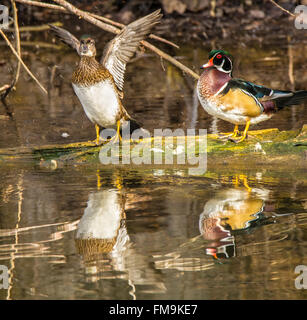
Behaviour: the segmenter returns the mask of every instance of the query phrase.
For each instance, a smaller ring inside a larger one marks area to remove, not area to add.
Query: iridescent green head
[[[220,71],[226,73],[231,73],[232,71],[232,58],[231,54],[224,50],[212,50],[209,54],[208,59],[209,57],[209,59],[208,63],[202,66],[201,68],[207,68],[211,67],[215,68]]]

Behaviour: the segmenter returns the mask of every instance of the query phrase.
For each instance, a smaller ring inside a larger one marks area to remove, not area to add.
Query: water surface
[[[296,299],[306,298],[305,292],[295,288],[295,267],[306,263],[306,227],[307,223],[306,206],[306,172],[292,172],[284,176],[279,172],[270,173],[260,169],[255,177],[253,173],[245,174],[208,172],[202,177],[189,177],[186,170],[106,170],[87,167],[59,169],[52,171],[29,166],[19,168],[1,166],[0,242],[0,262],[10,269],[9,289],[0,291],[1,299]]]
[[[295,287],[295,266],[307,264],[307,225],[306,170],[295,167],[268,169],[264,163],[255,169],[232,170],[231,165],[221,169],[211,168],[204,176],[192,177],[183,169],[113,167],[109,168],[89,164],[53,169],[22,161],[18,164],[0,163],[0,263],[9,269],[9,288],[0,290],[0,299],[305,299],[306,292]],[[66,51],[27,48],[23,53],[25,61],[49,90],[51,96],[45,97],[27,76],[23,74],[16,90],[8,99],[7,109],[0,108],[0,148],[84,141],[95,138],[94,126],[89,122],[71,88],[70,77],[77,60],[76,54]],[[194,90],[194,80],[184,76],[176,69],[149,53],[128,65],[125,87],[125,105],[128,111],[148,129],[161,128],[207,128],[209,132],[231,130],[233,126],[209,116],[198,104]],[[235,75],[268,86],[281,89],[307,89],[306,42],[289,44],[254,46],[218,44],[232,52],[236,59]],[[300,128],[306,121],[306,104],[284,110],[265,123],[257,125],[254,129],[278,127],[281,131]],[[181,56],[183,62],[196,70],[204,63],[211,46],[191,46],[173,53]],[[0,66],[4,79],[9,80],[8,63]],[[0,58],[6,57],[8,53],[5,48],[0,54]]]

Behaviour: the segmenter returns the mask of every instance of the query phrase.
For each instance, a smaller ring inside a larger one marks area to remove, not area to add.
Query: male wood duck
[[[124,75],[127,63],[137,49],[141,41],[148,35],[155,24],[159,23],[162,16],[158,10],[150,14],[133,22],[122,29],[120,33],[106,45],[101,64],[95,59],[96,53],[95,42],[92,38],[87,36],[83,37],[79,40],[66,30],[50,25],[51,30],[64,42],[77,51],[81,58],[79,63],[72,76],[72,86],[81,103],[88,118],[95,124],[96,132],[96,143],[99,144],[99,133],[100,127],[105,128],[117,127],[117,132],[114,137],[114,141],[121,140],[120,129],[128,120],[134,129],[141,127],[138,123],[130,117],[128,113],[123,106],[121,100],[123,96]]]
[[[200,68],[205,69],[201,75],[197,85],[197,91],[200,102],[203,107],[209,114],[234,124],[235,126],[233,133],[223,136],[236,143],[243,141],[246,137],[250,124],[255,124],[267,120],[276,112],[286,106],[296,105],[307,100],[307,91],[295,91],[297,92],[287,91],[275,90],[243,80],[232,78],[232,69],[233,67],[231,55],[227,52],[222,50],[212,50],[209,55],[209,61]],[[242,136],[237,137],[239,133],[238,125],[246,125]]]

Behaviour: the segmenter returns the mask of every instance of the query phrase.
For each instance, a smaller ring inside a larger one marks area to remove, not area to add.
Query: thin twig
[[[270,2],[271,2],[280,9],[293,17],[296,17],[295,14],[292,13],[281,6],[273,0],[270,0]]]
[[[13,9],[14,29],[15,39],[15,45],[17,52],[18,56],[22,56],[21,55],[20,38],[18,22],[18,18],[16,5],[14,0],[11,0],[11,4]],[[13,79],[9,87],[4,93],[1,98],[4,100],[10,92],[16,85],[18,81],[20,73],[21,65],[20,60],[18,60]]]
[[[288,36],[288,73],[289,79],[291,86],[291,90],[295,90],[295,82],[293,66],[293,48],[291,42],[291,38],[292,37]],[[296,108],[291,108],[294,109]]]
[[[71,12],[89,22],[106,31],[117,34],[120,32],[120,29],[105,23],[94,18],[87,13],[75,7],[66,1],[64,0],[52,0],[55,2],[59,4]],[[144,40],[140,42],[143,46],[149,49],[154,52],[161,57],[170,62],[186,73],[190,75],[196,79],[199,79],[199,75],[194,72],[190,69],[175,59],[154,46],[148,42]]]
[[[125,25],[117,22],[114,22],[113,20],[106,18],[84,11],[85,12],[89,14],[95,18],[99,20],[101,20],[118,27],[123,28],[125,27]],[[176,44],[168,40],[161,37],[157,36],[153,34],[150,34],[148,37],[170,45],[178,49],[179,49],[179,46]],[[103,19],[103,20],[101,19],[102,17]]]
[[[42,24],[44,25],[34,26],[27,26],[19,27],[19,32],[38,32],[48,30],[50,29],[50,26],[47,24]],[[63,25],[63,23],[59,22],[52,22],[51,24],[55,26],[62,27]],[[9,28],[8,31],[14,31],[14,29],[13,28]]]
[[[196,79],[197,80],[198,80],[200,76],[190,69],[184,65],[182,64],[177,60],[165,53],[161,50],[152,45],[146,41],[141,41],[141,42],[143,45],[157,54],[161,57],[170,62],[180,69],[184,72],[190,75]]]
[[[54,10],[61,11],[65,13],[72,14],[72,13],[68,11],[63,7],[57,5],[41,2],[29,0],[16,0],[16,2],[28,5],[37,6]],[[118,27],[122,27],[122,24],[116,22],[104,17],[88,12],[87,13],[99,20],[105,21],[107,23],[114,25]]]
[[[163,59],[164,58],[160,57],[160,61],[162,69],[165,73],[166,70],[163,62]]]
[[[0,93],[3,91],[7,90],[10,86],[9,84],[5,84],[7,85],[2,85],[4,86],[0,87]]]
[[[60,44],[59,45],[48,42],[36,41],[21,41],[21,47],[29,47],[44,48],[51,49],[60,50],[67,47],[64,46]]]
[[[62,6],[35,1],[29,0],[15,0],[16,2],[28,5],[38,6],[67,13],[71,14],[75,13],[71,12]],[[122,29],[125,25],[114,21],[105,17],[94,14],[87,11],[82,12],[86,13],[96,19],[107,23],[114,26],[118,27]],[[151,34],[147,37],[154,39],[172,46],[178,49],[180,47],[179,46],[172,42],[161,37],[157,36],[153,34]]]
[[[60,44],[59,45],[50,43],[50,42],[32,41],[20,41],[21,47],[29,47],[44,48],[51,49],[60,50],[67,47],[64,46]],[[0,46],[7,46],[6,42],[4,41],[0,41]]]
[[[1,29],[0,28],[0,33],[1,35],[4,39],[13,53],[20,62],[27,72],[31,77],[39,86],[45,94],[48,94],[46,89],[42,86],[38,79],[36,78],[25,64],[21,58],[18,54],[9,40]]]

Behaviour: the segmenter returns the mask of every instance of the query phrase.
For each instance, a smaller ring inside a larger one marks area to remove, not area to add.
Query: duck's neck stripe
[[[220,89],[213,95],[215,96],[219,95],[226,87],[228,84],[228,82],[225,83],[225,84],[220,87]]]

